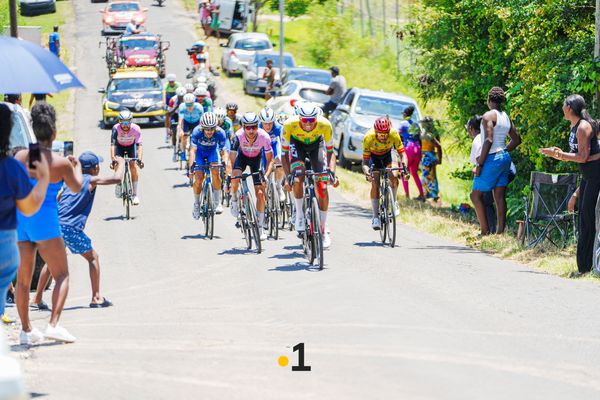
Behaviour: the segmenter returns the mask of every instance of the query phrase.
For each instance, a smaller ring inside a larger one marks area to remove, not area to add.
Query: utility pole
[[[397,68],[399,72],[400,70],[400,42],[399,33],[400,29],[399,14],[399,0],[396,0],[395,5],[396,30],[395,38],[396,42],[396,48]]]
[[[366,5],[368,17],[368,21],[370,36],[373,37],[375,36],[374,31],[372,15],[371,11],[370,0],[364,0],[366,1]]]
[[[360,6],[360,12],[361,30],[361,36],[363,37],[365,36],[365,32],[364,13],[364,8],[363,1],[365,0],[359,0]]]
[[[594,58],[595,63],[600,61],[600,0],[596,0],[595,13],[595,35]],[[600,107],[600,92],[597,88],[595,98],[596,108],[597,112]],[[597,82],[595,86],[597,87]]]
[[[382,4],[383,20],[383,32],[384,40],[383,38],[384,43],[384,47],[387,47],[387,41],[386,43],[387,37],[387,30],[386,23],[387,25],[386,12],[386,0],[382,0]]]
[[[10,33],[12,37],[18,37],[17,13],[17,9],[16,0],[9,0],[9,6],[10,28]]]
[[[280,25],[279,42],[280,49],[279,54],[280,52],[279,69],[280,78],[281,80],[281,75],[283,71],[284,61],[283,55],[284,51],[284,0],[279,0]]]

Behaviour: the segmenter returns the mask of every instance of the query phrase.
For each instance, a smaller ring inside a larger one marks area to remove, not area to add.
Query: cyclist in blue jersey
[[[284,178],[284,172],[280,165],[282,165],[281,158],[281,145],[283,126],[276,121],[277,117],[272,109],[268,107],[266,107],[260,111],[259,118],[260,122],[259,127],[269,134],[271,141],[275,171],[276,185],[280,201],[285,201],[285,195],[281,184]],[[266,166],[266,157],[263,153],[263,162]]]
[[[212,101],[209,97],[209,93],[206,89],[201,87],[197,87],[194,91],[194,95],[196,96],[196,102],[200,104],[203,108],[204,112],[212,112],[213,110],[213,105]]]
[[[218,122],[216,116],[213,112],[203,113],[199,125],[193,131],[191,137],[191,142],[190,159],[193,170],[189,172],[195,174],[195,178],[193,186],[194,197],[193,216],[194,219],[199,219],[200,215],[200,200],[204,178],[204,169],[200,167],[207,164],[211,164],[211,176],[214,193],[215,209],[215,214],[221,214],[223,210],[221,204],[221,180],[219,166],[223,158],[227,158],[225,153],[226,135],[224,131],[217,126]]]
[[[195,96],[191,93],[187,93],[183,98],[183,104],[180,105],[178,111],[179,119],[178,132],[178,136],[180,140],[180,146],[179,150],[183,157],[182,159],[185,159],[185,150],[187,146],[187,138],[199,124],[201,116],[204,112],[202,106],[195,102]]]

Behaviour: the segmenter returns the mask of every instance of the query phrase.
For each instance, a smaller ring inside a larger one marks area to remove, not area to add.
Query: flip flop
[[[105,297],[102,303],[90,303],[89,307],[92,308],[104,308],[112,306],[114,304],[107,299]]]
[[[40,311],[50,311],[50,309],[48,305],[44,302],[43,301],[40,303],[36,303],[30,304],[30,307],[36,309]]]

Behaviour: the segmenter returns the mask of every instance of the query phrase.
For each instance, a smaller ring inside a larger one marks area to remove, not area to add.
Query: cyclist
[[[224,151],[229,152],[231,149],[231,142],[233,138],[234,131],[232,122],[227,116],[225,108],[218,107],[213,110],[218,120],[218,126],[225,132],[226,138],[226,143]],[[225,157],[223,161],[225,162],[225,171],[227,176],[231,176],[232,169],[229,157]],[[225,192],[229,192],[227,182],[223,182]]]
[[[167,80],[168,82],[166,86],[165,84],[164,91],[164,97],[163,95],[164,104],[167,105],[172,97],[175,96],[177,89],[182,86],[181,83],[176,81],[176,75],[172,73],[167,75]]]
[[[283,155],[282,160],[285,173],[289,174],[292,170],[305,171],[304,159],[309,157],[312,170],[316,172],[325,172],[327,165],[331,171],[335,172],[336,158],[333,152],[332,129],[330,122],[320,115],[320,108],[311,103],[302,103],[297,110],[298,115],[289,118],[283,125]],[[306,222],[302,212],[303,206],[303,177],[298,177],[293,184],[296,214],[295,223],[295,228],[299,235],[304,231]],[[317,184],[316,192],[320,210],[320,217],[323,228],[326,224],[329,201],[327,189],[328,176],[314,177]],[[331,243],[329,232],[325,228],[323,236],[323,248],[329,248]],[[333,183],[334,187],[338,186],[339,182],[336,178]],[[286,189],[289,190],[289,183],[286,181]]]
[[[180,104],[183,104],[183,97],[187,92],[184,87],[179,87],[176,91],[176,95],[171,98],[167,106],[167,114],[165,120],[168,121],[167,131],[167,135],[171,137],[172,145],[175,146],[176,142],[176,132],[173,127],[177,127],[179,119],[178,111]],[[174,151],[173,157],[173,161],[176,162],[176,154]]]
[[[132,123],[133,115],[129,110],[122,110],[118,117],[118,123],[112,128],[111,145],[111,158],[114,164],[118,161],[116,157],[131,158],[137,158],[141,168],[143,166],[142,159],[143,155],[142,138],[141,128],[136,124]],[[139,205],[138,190],[139,176],[137,166],[135,161],[130,161],[129,165],[131,173],[132,185],[132,205]],[[116,184],[115,194],[117,198],[121,198],[121,184]]]
[[[184,87],[186,90],[186,92],[191,94],[193,93],[195,89],[193,84],[191,83],[186,83],[184,86]]]
[[[384,168],[391,168],[392,164],[392,149],[395,148],[401,159],[399,162],[403,171],[402,175],[405,177],[406,164],[408,162],[402,139],[396,130],[391,128],[391,123],[388,117],[379,117],[375,122],[373,127],[365,135],[363,139],[363,154],[362,169],[365,174],[367,180],[371,182],[371,189],[370,194],[372,206],[373,217],[371,226],[375,230],[381,229],[381,222],[379,216],[379,176],[380,172],[378,170]],[[397,217],[399,213],[399,207],[397,202],[398,180],[395,173],[389,171],[390,184],[393,193],[394,201],[394,213]]]
[[[267,160],[265,176],[268,180],[273,164],[273,154],[270,137],[266,132],[258,127],[259,121],[258,116],[254,113],[250,112],[244,114],[241,119],[242,128],[235,133],[230,154],[233,166],[233,178],[241,177],[242,172],[248,167],[250,167],[251,172],[254,173],[261,171],[262,152],[264,151]],[[265,188],[264,183],[259,175],[252,175],[255,189],[257,214],[259,229],[260,240],[266,240],[267,236],[263,229],[265,213]],[[231,183],[232,200],[231,203],[231,213],[236,219],[239,214],[239,204],[237,193],[240,183],[240,179],[233,179]]]
[[[179,150],[181,155],[181,159],[185,161],[185,151],[187,147],[187,138],[192,132],[194,128],[198,126],[201,117],[204,112],[202,106],[195,102],[195,97],[192,93],[188,93],[183,96],[183,102],[178,109],[178,117],[179,121],[178,130],[178,135],[180,146]]]
[[[192,50],[196,50],[190,54],[192,64],[195,71],[198,71],[204,63],[204,68],[211,69],[208,59],[209,55],[207,51],[205,51],[205,43],[202,41],[198,41],[192,46]]]
[[[268,107],[266,107],[260,111],[259,116],[260,124],[258,126],[270,135],[274,162],[274,167],[280,166],[282,165],[281,158],[281,136],[283,128],[276,120],[276,116],[273,110]],[[284,173],[282,168],[275,168],[276,185],[279,199],[281,202],[285,201],[285,195],[281,184],[284,178]],[[263,155],[263,161],[266,161]]]
[[[196,98],[196,102],[200,104],[203,108],[204,113],[205,112],[212,112],[213,110],[213,105],[212,101],[209,97],[209,92],[205,89],[201,87],[199,87],[195,89],[193,93]]]
[[[232,121],[233,127],[234,132],[237,132],[240,128],[241,130],[241,120],[240,116],[237,115],[238,107],[237,103],[233,102],[229,102],[231,103],[227,103],[225,108],[227,112],[227,115],[230,119]]]
[[[224,131],[218,127],[218,121],[214,112],[207,112],[202,115],[199,126],[194,129],[191,136],[191,140],[190,161],[193,169],[190,173],[195,173],[195,178],[193,186],[194,197],[193,218],[198,220],[200,216],[200,200],[204,178],[204,168],[199,168],[205,164],[211,164],[211,172],[216,214],[221,214],[223,210],[221,204],[221,179],[219,167],[222,159],[225,155],[226,135]]]

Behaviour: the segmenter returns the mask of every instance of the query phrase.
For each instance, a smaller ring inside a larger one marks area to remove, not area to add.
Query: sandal
[[[105,297],[102,303],[90,303],[89,307],[92,308],[104,308],[112,306],[114,304],[107,299]]]

